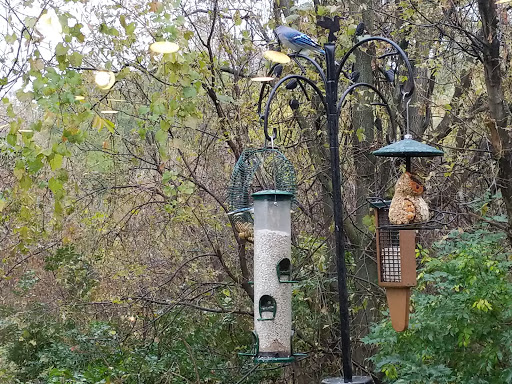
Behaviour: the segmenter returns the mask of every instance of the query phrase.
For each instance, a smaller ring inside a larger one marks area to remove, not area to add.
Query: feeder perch
[[[298,281],[291,280],[291,264],[290,259],[286,258],[284,258],[277,264],[276,269],[277,274],[279,282],[282,283],[297,283]]]
[[[276,302],[274,298],[268,295],[264,295],[260,298],[259,303],[259,317],[258,321],[273,320],[275,319],[276,311]]]

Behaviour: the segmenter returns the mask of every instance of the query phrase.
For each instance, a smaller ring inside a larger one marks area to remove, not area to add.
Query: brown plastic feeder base
[[[363,376],[353,376],[352,381],[347,382],[349,383],[356,384],[372,384],[373,382],[372,378],[371,377]],[[327,378],[322,380],[321,384],[344,384],[346,383],[344,378],[342,377],[338,377],[334,378]]]
[[[386,289],[386,293],[388,305],[390,311],[390,315],[393,328],[398,332],[403,332],[408,328],[409,318],[410,296],[410,288],[406,287],[395,288],[387,287]]]

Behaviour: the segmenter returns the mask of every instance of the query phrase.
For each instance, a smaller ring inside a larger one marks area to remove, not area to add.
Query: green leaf
[[[69,48],[62,43],[58,43],[55,49],[55,52],[57,56],[65,56],[67,53],[69,49]]]
[[[183,87],[183,94],[185,98],[192,98],[196,96],[197,95],[197,91],[195,87],[193,86]]]
[[[32,181],[30,177],[26,174],[24,174],[21,179],[20,181],[20,185],[22,189],[27,190],[32,186]]]
[[[175,25],[180,26],[184,25],[186,21],[184,16],[181,15],[179,16],[175,19]]]
[[[60,154],[54,154],[50,162],[51,169],[54,171],[62,167],[63,156]]]
[[[165,184],[172,180],[176,180],[177,178],[176,172],[172,171],[165,171],[162,176],[162,183]]]
[[[150,108],[146,106],[140,106],[138,109],[138,113],[142,115],[143,115],[149,112],[150,110]]]
[[[217,97],[220,102],[223,103],[235,103],[235,101],[232,96],[226,95],[218,95]]]
[[[57,179],[52,177],[48,182],[48,186],[49,188],[55,196],[57,198],[58,198],[62,197],[63,193],[63,186],[61,182]]]
[[[12,35],[6,35],[4,39],[5,41],[6,42],[11,45],[15,42],[17,41],[17,37],[15,33],[10,34]]]
[[[373,215],[365,215],[362,220],[363,224],[371,231],[375,231],[375,220]]]
[[[358,128],[356,132],[356,136],[357,136],[359,142],[363,142],[365,139],[365,137],[364,128]]]
[[[16,96],[20,102],[25,102],[33,100],[34,96],[34,93],[31,91],[25,92],[21,89],[16,92]]]
[[[7,135],[6,138],[7,143],[11,145],[11,146],[15,146],[17,142],[17,138],[15,134],[11,134],[11,133]]]
[[[159,144],[164,145],[166,142],[168,137],[168,133],[167,131],[159,130],[155,133],[155,139]]]
[[[7,205],[7,201],[1,198],[0,199],[0,212],[2,212]]]
[[[36,17],[28,16],[24,18],[24,25],[28,28],[32,28],[36,25],[37,19]]]
[[[103,119],[104,125],[110,133],[114,134],[115,132],[115,124],[111,121],[107,119]]]
[[[127,35],[133,35],[135,31],[136,27],[136,23],[134,22],[132,22],[125,27],[125,31]]]
[[[293,14],[289,16],[285,19],[288,24],[292,23],[301,17],[297,14]]]
[[[324,6],[318,6],[317,9],[317,15],[319,16],[323,16],[327,15],[328,11],[328,9]]]
[[[83,55],[78,52],[74,51],[71,55],[69,55],[68,59],[71,65],[77,67],[81,66],[83,58]]]
[[[237,9],[234,15],[234,19],[236,27],[237,26],[241,25],[242,21],[240,14],[240,11],[238,10]]]
[[[28,161],[27,168],[30,173],[34,174],[38,172],[43,166],[44,165],[42,160],[44,158],[42,154],[40,154],[34,159],[30,161]]]
[[[99,31],[107,35],[114,36],[119,36],[119,32],[116,28],[112,27],[108,27],[105,23],[101,23],[103,24],[100,24]]]

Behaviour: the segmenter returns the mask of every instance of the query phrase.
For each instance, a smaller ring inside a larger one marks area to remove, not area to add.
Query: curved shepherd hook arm
[[[363,39],[351,47],[351,49],[345,53],[343,57],[337,70],[336,78],[338,82],[343,68],[350,55],[357,49],[362,45],[368,43],[372,41],[382,41],[393,46],[401,57],[407,67],[408,75],[407,83],[404,87],[402,91],[405,97],[410,97],[414,92],[415,88],[413,72],[412,66],[409,60],[407,55],[398,44],[391,40],[383,37],[376,36]]]
[[[260,89],[260,93],[259,95],[257,112],[261,119],[263,117],[261,113],[262,107],[262,102],[265,95],[264,92],[268,85],[270,88],[270,84],[268,82],[264,82],[266,83],[263,83]],[[275,69],[279,64],[280,63],[276,63],[274,64],[273,64],[269,71],[268,70],[267,76],[271,76]]]
[[[301,75],[287,75],[276,83],[270,93],[265,107],[265,111],[263,117],[263,124],[264,132],[266,140],[274,140],[277,136],[277,129],[275,128],[273,129],[272,136],[269,135],[268,128],[268,120],[270,109],[271,102],[272,102],[279,87],[286,82],[291,79],[295,79],[306,82],[312,87],[319,97],[326,111],[327,109],[327,104],[324,96],[321,91],[315,83],[311,80]]]
[[[327,79],[325,73],[321,67],[315,60],[308,56],[300,54],[296,53],[298,54],[292,54],[288,55],[300,66],[300,65],[297,59],[302,58],[300,59],[304,59],[314,66],[321,78],[324,83],[326,83]]]
[[[297,64],[304,75],[305,75],[305,70],[303,66],[299,63],[298,59],[304,59],[314,66],[325,85],[326,81],[327,81],[325,73],[319,64],[313,59],[305,55],[299,54],[290,54],[289,57],[293,59],[296,64]],[[257,112],[259,117],[263,119],[262,113],[262,109],[263,99],[265,95],[265,90],[269,84],[265,82],[262,86],[260,90],[260,95],[259,95]],[[276,63],[270,69],[267,76],[271,76],[276,66],[280,64]]]
[[[368,88],[375,92],[380,99],[388,114],[393,130],[394,130],[396,125],[392,114],[391,109],[385,98],[379,90],[374,86],[370,84],[366,83],[357,83],[348,87],[344,92],[338,101],[336,106],[337,110],[338,117],[341,113],[341,110],[346,99],[356,88]]]

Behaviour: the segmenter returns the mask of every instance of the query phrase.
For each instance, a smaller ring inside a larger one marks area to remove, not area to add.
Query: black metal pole
[[[343,223],[343,205],[341,191],[341,178],[338,135],[339,129],[339,119],[337,105],[337,97],[338,83],[335,59],[335,45],[329,42],[325,46],[327,72],[326,93],[327,115],[327,125],[329,136],[331,169],[332,175],[332,193],[334,221],[335,226],[334,229],[336,253],[340,319],[341,345],[344,383],[351,383],[353,374],[352,370],[351,355],[350,329],[349,306],[346,277],[345,249]]]

